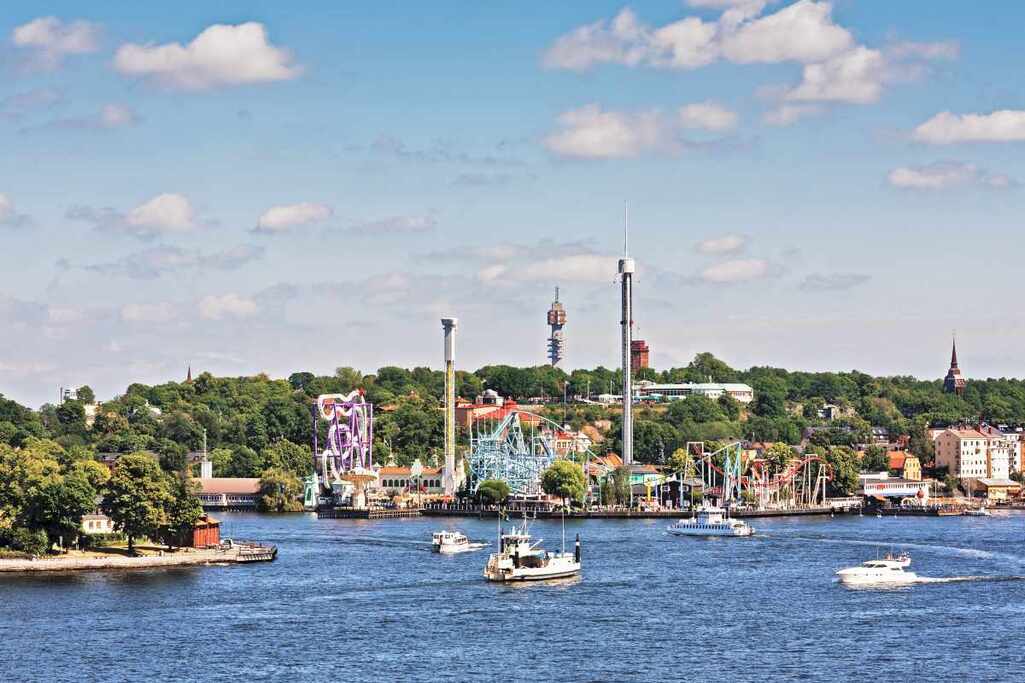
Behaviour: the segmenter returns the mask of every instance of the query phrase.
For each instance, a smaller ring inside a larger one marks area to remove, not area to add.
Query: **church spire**
[[[188,365],[186,383],[192,383],[191,364]]]
[[[951,368],[957,368],[958,364],[956,350],[956,338],[952,338],[952,347],[951,364]]]

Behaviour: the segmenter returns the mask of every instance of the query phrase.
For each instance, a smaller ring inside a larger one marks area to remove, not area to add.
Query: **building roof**
[[[670,389],[689,389],[697,391],[713,391],[717,390],[745,392],[753,392],[753,388],[747,384],[741,383],[669,383],[665,384],[653,383],[639,383],[639,388],[648,391],[654,391]]]
[[[897,469],[899,470],[904,468],[905,462],[908,457],[908,453],[903,451],[889,451],[887,454],[889,469]]]
[[[378,471],[378,476],[402,476],[407,477],[411,476],[411,467],[383,466]],[[435,476],[442,472],[441,468],[426,467],[425,465],[421,476]]]
[[[976,429],[963,429],[949,428],[943,433],[949,432],[962,439],[966,438],[981,439],[989,438],[986,435]]]
[[[1009,479],[1003,478],[981,478],[976,481],[986,487],[1020,487],[1019,483]]]
[[[215,477],[213,478],[203,478],[197,479],[201,486],[201,493],[206,494],[249,494],[254,495],[259,492],[260,478]]]

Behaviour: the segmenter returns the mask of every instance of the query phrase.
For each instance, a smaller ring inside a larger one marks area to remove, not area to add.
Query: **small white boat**
[[[675,535],[702,536],[714,536],[737,537],[750,536],[755,532],[751,526],[740,520],[729,518],[724,509],[710,505],[704,505],[697,509],[694,517],[680,520],[667,528],[668,532]]]
[[[965,510],[963,514],[967,516],[990,517],[993,515],[984,505],[978,508],[970,509]]]
[[[906,585],[919,581],[919,577],[915,573],[904,570],[910,565],[910,556],[902,554],[898,556],[887,555],[884,559],[869,560],[859,566],[842,569],[836,573],[841,583],[848,585],[864,586],[885,585]]]
[[[459,532],[449,531],[442,531],[433,533],[432,540],[432,551],[443,554],[454,554],[478,550],[486,547],[487,543],[473,543],[463,534]]]
[[[499,552],[491,554],[483,571],[483,576],[490,581],[499,582],[545,580],[570,577],[579,574],[581,570],[581,548],[579,535],[576,539],[574,553],[566,552],[552,553],[539,547],[543,539],[532,541],[525,518],[522,527],[514,527],[510,533],[502,533],[499,521],[499,533],[500,543]]]

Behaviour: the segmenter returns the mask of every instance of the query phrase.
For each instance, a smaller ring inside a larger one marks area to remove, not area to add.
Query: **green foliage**
[[[105,486],[101,507],[105,514],[113,521],[116,528],[127,536],[129,550],[133,549],[135,538],[155,537],[159,529],[168,523],[167,508],[171,498],[166,479],[157,462],[146,453],[124,455],[119,459],[110,479]]]
[[[297,478],[304,478],[310,475],[313,470],[312,454],[309,447],[297,445],[283,438],[278,438],[260,453],[260,458],[265,468],[277,468],[290,473]]]
[[[481,502],[487,504],[503,504],[510,494],[509,486],[504,481],[496,480],[485,480],[478,486],[477,495]]]
[[[857,491],[859,483],[858,474],[858,463],[854,452],[851,448],[844,446],[830,448],[824,459],[832,466],[833,478],[831,485],[835,493],[842,496],[851,495]]]
[[[631,483],[631,476],[629,467],[624,465],[615,469],[612,474],[607,480],[610,484],[608,491],[603,491],[603,501],[607,504],[626,504],[630,501]]]
[[[167,475],[166,489],[167,497],[164,509],[165,514],[157,532],[160,539],[171,548],[188,545],[196,523],[203,514],[203,509],[197,494],[200,488],[198,483],[183,472],[175,475]]]
[[[587,486],[586,479],[582,468],[579,464],[566,460],[558,460],[542,473],[541,482],[542,490],[550,495],[555,495],[562,498],[564,507],[570,501],[582,503],[586,494]]]
[[[874,444],[868,446],[865,450],[860,466],[861,472],[877,472],[888,471],[889,463],[885,448]]]
[[[303,510],[302,496],[303,492],[302,484],[293,473],[285,469],[271,467],[262,473],[259,486],[258,509],[262,512],[299,512]]]

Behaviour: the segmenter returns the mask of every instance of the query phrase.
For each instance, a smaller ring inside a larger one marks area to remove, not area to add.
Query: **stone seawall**
[[[5,572],[75,571],[82,570],[135,569],[234,563],[254,561],[252,554],[242,552],[237,548],[225,550],[201,550],[132,557],[114,555],[98,557],[62,557],[34,559],[0,559],[0,573]]]

